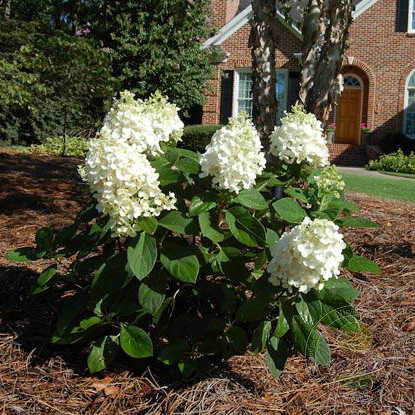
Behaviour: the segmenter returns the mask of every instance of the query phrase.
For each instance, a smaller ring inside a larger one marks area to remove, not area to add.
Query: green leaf
[[[353,287],[350,282],[344,279],[339,279],[333,278],[325,282],[324,287],[321,291],[317,291],[317,295],[320,300],[326,304],[330,304],[334,306],[341,306],[345,303],[352,304],[355,300],[360,294],[358,290]]]
[[[209,212],[205,212],[198,215],[199,223],[199,224],[202,234],[209,239],[215,243],[218,243],[223,241],[225,237],[224,234],[215,229],[212,225]]]
[[[278,321],[277,326],[274,333],[274,336],[281,338],[289,331],[289,324],[285,315],[284,311],[282,306],[280,302]]]
[[[301,200],[302,201],[306,203],[308,203],[308,199],[306,195],[302,189],[300,188],[287,187],[284,191],[287,195],[295,199]]]
[[[127,250],[128,265],[135,276],[140,280],[144,279],[153,269],[155,265],[157,258],[157,251],[156,240],[144,232],[140,234],[140,240],[135,247],[129,246]]]
[[[266,231],[266,242],[268,247],[270,248],[274,247],[277,243],[279,241],[280,237],[278,234],[278,233],[271,229],[267,228]]]
[[[264,246],[266,237],[265,233],[265,229],[261,223],[255,218],[243,207],[234,207],[227,210],[225,216],[232,234],[239,242],[249,247],[257,247]]]
[[[343,211],[354,212],[360,211],[360,208],[358,207],[353,203],[347,200],[343,199],[333,199],[335,200],[331,200],[326,210],[330,210],[334,209],[338,211],[338,214],[342,213]]]
[[[39,229],[36,233],[36,239],[37,249],[40,251],[50,251],[53,247],[53,242],[54,236],[53,231],[51,228],[47,227],[48,228],[43,228]]]
[[[356,317],[356,314],[354,310],[350,305],[346,304],[342,306],[335,306],[318,301],[310,304],[310,308],[316,309],[318,307],[321,313],[321,323],[344,331],[351,332],[355,332],[360,329],[360,325]]]
[[[162,251],[160,258],[161,262],[166,269],[172,276],[181,281],[187,283],[195,284],[198,277],[200,265],[197,256],[193,254],[193,251],[179,246],[170,245],[170,246]]]
[[[9,251],[6,256],[6,259],[10,261],[18,263],[21,262],[28,262],[37,260],[41,258],[41,256],[38,256],[38,253],[35,248],[29,247],[22,247],[24,248],[20,248],[13,250]]]
[[[136,358],[147,358],[153,356],[153,345],[151,339],[147,333],[139,327],[132,325],[122,326],[120,334],[120,343],[121,347],[125,353],[131,357]]]
[[[197,216],[203,213],[207,212],[216,207],[216,202],[212,201],[206,201],[200,197],[198,196],[194,196],[196,197],[193,197],[192,201],[189,207],[189,215],[192,216]]]
[[[245,330],[238,326],[232,326],[226,333],[226,337],[230,345],[234,352],[239,353],[241,353],[245,351],[248,344],[248,338],[246,333]]]
[[[185,341],[179,339],[166,346],[162,348],[159,354],[158,359],[159,360],[166,365],[172,365],[176,363],[181,360],[183,360],[186,354],[189,350],[189,348]]]
[[[346,265],[345,265],[347,269],[354,272],[367,273],[372,273],[377,275],[381,274],[381,269],[377,264],[370,260],[364,257],[360,256],[352,256],[349,260]]]
[[[190,174],[198,174],[200,170],[200,166],[199,163],[189,158],[181,157],[175,164],[178,169],[179,170],[185,173]]]
[[[69,330],[71,326],[74,321],[85,309],[88,302],[88,297],[84,294],[80,294],[70,297],[64,300],[62,308],[58,316],[58,319],[56,327],[56,333],[59,337]]]
[[[89,329],[91,327],[102,323],[102,321],[99,317],[95,316],[92,316],[92,317],[82,320],[79,324],[80,327],[85,330]]]
[[[297,350],[301,352],[304,356],[313,361],[324,366],[328,366],[331,360],[331,355],[330,350],[325,340],[315,328],[308,325],[303,321],[299,315],[294,315],[290,322],[291,329],[292,331],[294,344]]]
[[[49,267],[44,271],[42,273],[38,278],[37,281],[37,285],[42,287],[46,285],[56,274],[57,270],[56,265],[54,265]]]
[[[152,161],[151,162],[152,167],[156,169],[156,170],[159,175],[159,182],[162,187],[170,185],[179,183],[183,181],[183,176],[180,171],[173,170],[168,160],[161,158]]]
[[[360,217],[354,217],[350,216],[343,219],[337,220],[336,222],[340,227],[365,228],[377,228],[380,226],[379,225],[367,219]]]
[[[254,333],[253,342],[254,350],[255,352],[259,353],[264,350],[268,341],[270,334],[272,326],[271,321],[264,321],[260,323],[260,324],[257,328]]]
[[[286,342],[280,339],[276,338],[272,338],[273,341],[270,342],[265,353],[265,359],[268,367],[271,373],[274,377],[278,379],[281,375],[284,369],[287,360],[289,356],[289,348]]]
[[[139,303],[144,309],[152,315],[156,315],[158,311],[161,307],[166,297],[166,282],[159,276],[155,275],[145,279],[140,285],[138,293],[138,297]]]
[[[306,212],[295,200],[288,198],[283,198],[273,203],[272,205],[274,209],[280,217],[282,219],[289,223],[296,224],[301,223],[306,216]]]
[[[192,234],[194,230],[194,222],[192,218],[185,217],[183,213],[179,211],[173,211],[168,213],[159,221],[159,225],[174,232],[178,234]]]
[[[261,210],[265,210],[269,207],[265,199],[258,190],[251,189],[249,190],[244,190],[239,193],[237,197],[233,199],[233,202],[241,205],[251,209]]]
[[[125,253],[121,253],[107,260],[105,264],[99,269],[91,285],[91,297],[95,300],[102,298],[106,295],[114,292],[120,289],[130,280],[130,276],[127,270],[127,259]]]
[[[258,299],[251,299],[241,305],[237,311],[236,316],[236,320],[242,322],[250,322],[262,320],[264,317],[266,308],[266,304]]]
[[[114,360],[118,352],[119,347],[117,339],[115,336],[106,336],[95,342],[89,355],[87,360],[89,371],[92,375],[107,368],[110,363]]]
[[[158,222],[156,218],[154,217],[145,217],[138,220],[138,224],[141,229],[145,232],[151,235],[153,235],[156,231],[158,227]]]

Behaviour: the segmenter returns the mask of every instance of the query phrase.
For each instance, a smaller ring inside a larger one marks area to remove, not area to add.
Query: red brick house
[[[364,143],[360,127],[362,123],[367,124],[373,131],[371,138],[374,142],[386,136],[401,132],[409,138],[415,139],[415,0],[355,0],[354,20],[351,30],[351,47],[347,50],[342,70],[345,81],[345,88],[333,117],[336,125],[335,141],[336,145],[331,148],[332,152],[351,153]],[[240,111],[252,111],[251,80],[251,56],[248,44],[252,11],[249,0],[212,0],[215,23],[221,29],[211,38],[206,41],[204,46],[219,46],[227,55],[227,59],[218,66],[203,111],[202,122],[212,124],[225,123],[230,116],[235,115]],[[280,15],[279,47],[276,54],[277,78],[277,92],[279,100],[279,118],[297,99],[301,52],[301,32],[294,26],[287,25],[284,18]]]

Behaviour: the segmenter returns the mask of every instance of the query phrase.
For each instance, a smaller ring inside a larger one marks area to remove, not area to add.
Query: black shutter
[[[295,104],[298,99],[299,95],[300,83],[300,73],[298,72],[289,72],[288,80],[287,107],[287,111],[290,111],[292,106]]]
[[[221,90],[220,113],[220,124],[227,124],[228,120],[232,116],[233,98],[234,70],[225,70],[222,75],[221,84]]]
[[[408,31],[408,27],[409,5],[409,1],[412,1],[410,0],[396,0],[397,4],[396,28],[397,33],[398,32],[406,32]]]

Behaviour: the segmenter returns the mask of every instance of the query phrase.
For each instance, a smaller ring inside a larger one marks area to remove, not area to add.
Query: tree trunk
[[[269,137],[275,126],[277,110],[276,91],[276,82],[275,59],[276,36],[274,30],[274,23],[277,16],[276,2],[267,0],[252,0],[253,18],[251,21],[251,31],[249,43],[251,50],[252,57],[253,87],[252,91],[253,97],[253,121],[259,133],[265,152],[268,152],[270,146]]]
[[[314,113],[324,126],[327,126],[330,114],[336,104],[342,90],[342,78],[340,73],[345,52],[348,46],[349,30],[353,20],[352,13],[354,8],[352,0],[331,0],[327,3],[323,0],[309,0],[305,13],[303,28],[303,65],[301,77],[301,84],[299,98],[306,111]]]

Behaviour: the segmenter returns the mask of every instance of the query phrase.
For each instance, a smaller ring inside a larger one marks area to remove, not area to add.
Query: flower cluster
[[[342,252],[346,246],[337,225],[330,221],[323,219],[317,219],[313,221],[309,218],[305,218],[302,224],[295,227],[290,231],[285,233],[277,243],[272,251],[272,259],[268,266],[269,280],[273,285],[282,287],[291,291],[294,287],[300,292],[306,293],[314,288],[322,289],[325,281],[338,276],[340,272],[340,267],[344,259]]]
[[[176,106],[168,103],[167,99],[158,94],[146,101],[135,100],[133,94],[124,91],[106,118],[104,125],[97,138],[89,141],[88,150],[84,166],[79,170],[82,178],[88,183],[92,192],[98,203],[98,209],[110,217],[110,226],[114,236],[135,236],[139,230],[138,218],[159,216],[162,211],[175,209],[176,198],[173,193],[166,195],[161,191],[158,174],[147,158],[146,153],[155,154],[161,152],[160,143],[169,141],[171,133],[180,130],[183,125],[178,116]]]
[[[85,165],[80,171],[81,177],[89,184],[90,188],[98,202],[98,210],[110,216],[110,225],[114,236],[135,236],[138,230],[137,219],[142,217],[159,216],[162,211],[175,209],[176,196],[172,193],[166,195],[161,192],[159,185],[159,176],[144,154],[140,153],[136,145],[129,144],[125,141],[108,138],[98,138],[90,140]]]
[[[319,198],[321,198],[325,195],[330,195],[336,198],[340,198],[344,191],[345,187],[345,183],[342,177],[338,172],[336,166],[332,165],[323,169],[319,175],[315,177],[315,181],[317,186]]]
[[[238,117],[231,119],[229,125],[222,128],[213,135],[211,142],[206,148],[206,152],[202,155],[200,164],[202,172],[201,177],[212,176],[212,182],[217,188],[237,193],[244,189],[251,189],[255,183],[257,176],[261,174],[265,167],[266,162],[265,155],[262,151],[262,147],[259,136],[254,126],[247,116],[243,115],[239,115]]]
[[[307,162],[314,168],[323,167],[329,165],[329,154],[326,142],[323,133],[323,129],[320,123],[313,114],[306,114],[300,106],[294,106],[291,113],[288,113],[281,119],[282,125],[275,128],[271,136],[271,153],[288,164]]]
[[[126,141],[130,144],[134,144],[138,149],[140,153],[148,153],[155,156],[161,152],[160,143],[170,141],[172,134],[176,142],[180,137],[184,125],[178,115],[178,109],[175,105],[168,102],[166,98],[157,93],[152,96],[149,100],[145,101],[135,99],[133,94],[127,90],[121,93],[120,99],[115,101],[114,105],[106,117],[102,128],[100,134],[102,136]]]

